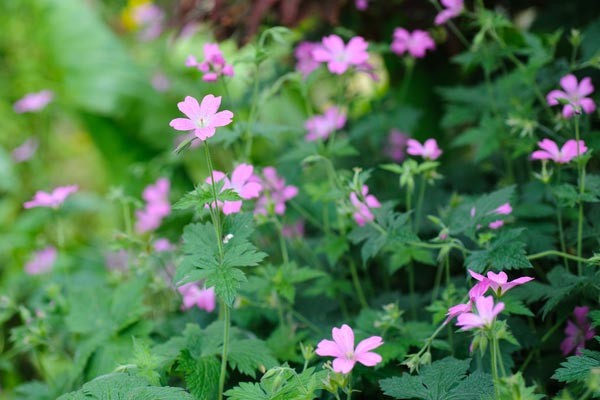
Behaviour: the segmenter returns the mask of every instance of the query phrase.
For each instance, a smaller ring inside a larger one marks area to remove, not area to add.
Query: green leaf
[[[262,340],[256,339],[243,339],[230,342],[228,362],[232,368],[236,369],[242,373],[255,378],[257,370],[265,370],[273,367],[277,365],[277,361],[273,356],[271,351]]]
[[[188,350],[184,350],[179,359],[177,371],[183,374],[187,388],[194,397],[199,400],[211,400],[217,398],[220,369],[220,363],[215,356],[211,356],[201,357],[198,359],[192,357]]]
[[[467,268],[479,273],[484,272],[489,266],[492,269],[500,271],[516,269],[533,268],[529,260],[528,260],[524,249],[525,243],[519,239],[523,229],[502,230],[489,246],[487,249],[472,252],[466,259]]]
[[[600,352],[583,349],[582,351],[582,355],[568,357],[566,362],[561,363],[561,367],[557,369],[552,378],[562,382],[570,383],[575,381],[584,382],[586,381],[590,373],[593,368],[600,368]]]
[[[206,204],[214,203],[214,198],[211,184],[203,183],[194,190],[185,194],[182,198],[173,205],[173,209],[182,210],[197,207],[202,207]],[[232,189],[227,189],[223,190],[223,187],[226,181],[222,180],[215,183],[215,189],[217,193],[217,201],[221,202],[226,201],[237,201],[241,199],[237,193]]]
[[[512,400],[516,399],[521,400],[540,400],[546,397],[543,395],[535,394],[536,387],[527,387],[524,379],[521,373],[519,372],[509,377],[501,378],[499,388],[499,400]]]

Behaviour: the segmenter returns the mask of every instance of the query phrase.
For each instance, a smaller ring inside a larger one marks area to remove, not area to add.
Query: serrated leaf
[[[213,356],[200,357],[199,359],[193,358],[187,350],[186,350],[181,353],[177,370],[183,374],[187,389],[190,391],[197,400],[211,400],[217,398],[220,369],[220,362]]]
[[[519,239],[523,229],[512,229],[500,232],[487,249],[474,251],[466,259],[467,268],[480,273],[490,267],[495,270],[501,271],[506,270],[530,268],[533,267],[527,257],[524,249],[525,243]]]
[[[206,204],[214,204],[214,197],[211,184],[203,183],[194,190],[187,193],[171,207],[174,209],[183,210],[195,207],[202,207]],[[232,201],[236,201],[241,200],[240,195],[231,188],[223,189],[226,180],[215,182],[215,190],[217,194],[217,202]]]
[[[552,378],[562,382],[570,383],[576,381],[585,382],[593,368],[600,368],[600,352],[583,349],[581,355],[568,357],[566,362],[561,363],[561,367],[557,369]]]
[[[265,370],[273,367],[277,364],[277,360],[273,356],[271,351],[262,340],[256,339],[245,339],[243,340],[237,340],[230,343],[228,361],[232,368],[236,369],[242,373],[255,378],[257,370]]]

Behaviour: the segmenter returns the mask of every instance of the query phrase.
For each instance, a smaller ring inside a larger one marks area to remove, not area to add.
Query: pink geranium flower
[[[30,93],[26,95],[18,101],[14,103],[13,108],[16,113],[22,113],[39,111],[43,109],[52,101],[54,97],[54,93],[49,90],[44,90],[34,93]]]
[[[133,11],[133,18],[139,29],[139,39],[143,41],[149,41],[155,39],[160,35],[163,29],[163,21],[165,17],[165,13],[157,6],[151,3],[138,5]]]
[[[262,177],[260,181],[264,190],[262,195],[256,203],[255,214],[268,215],[271,209],[276,214],[283,215],[286,209],[286,202],[295,197],[298,193],[298,187],[291,185],[286,185],[285,179],[279,177],[275,168],[273,167],[264,167],[262,173]]]
[[[136,224],[135,228],[138,233],[143,233],[155,230],[159,227],[163,219],[170,214],[171,210],[169,199],[170,183],[168,179],[164,178],[159,178],[154,185],[150,185],[145,188],[142,195],[143,198],[146,202],[144,209],[136,211]]]
[[[210,93],[203,98],[201,104],[193,97],[187,95],[183,102],[178,103],[178,107],[181,112],[185,114],[188,118],[178,118],[174,119],[170,122],[170,126],[179,131],[193,131],[196,137],[203,141],[215,134],[217,127],[225,126],[230,124],[233,117],[233,112],[226,110],[218,112],[219,107],[221,103],[221,97],[216,97]]]
[[[358,10],[363,11],[367,9],[368,7],[368,0],[355,0],[355,6]]]
[[[193,308],[195,306],[208,312],[214,311],[216,304],[216,297],[214,287],[206,288],[201,289],[197,283],[187,283],[178,288],[179,293],[182,295],[183,299],[182,309],[185,310]]]
[[[553,141],[549,139],[544,139],[538,143],[538,147],[543,150],[537,150],[532,153],[531,158],[535,160],[541,160],[550,159],[557,163],[562,164],[568,163],[577,156],[583,154],[588,150],[583,140],[578,141],[570,139],[559,149],[557,144]]]
[[[493,296],[483,297],[485,296],[479,296],[474,301],[477,313],[469,312],[465,312],[459,315],[458,316],[456,325],[462,328],[460,330],[468,330],[478,328],[482,328],[491,326],[497,316],[504,308],[504,303],[499,302],[495,306]]]
[[[382,338],[378,336],[373,336],[363,340],[354,348],[355,339],[353,329],[345,324],[338,328],[333,327],[332,332],[333,341],[329,340],[323,340],[319,342],[315,353],[320,356],[331,357],[335,357],[333,361],[333,371],[338,373],[347,374],[352,370],[356,362],[358,362],[366,366],[374,366],[382,361],[382,357],[378,354],[371,351],[379,347],[383,344]]]
[[[262,187],[262,186],[253,175],[254,167],[248,164],[241,164],[235,168],[230,181],[222,171],[213,171],[213,177],[216,182],[225,181],[222,190],[229,189],[233,189],[241,198],[246,200],[259,197]],[[238,200],[234,201],[229,201],[219,202],[218,205],[222,209],[223,213],[227,215],[240,212],[242,205],[242,200]],[[209,176],[206,180],[207,183],[211,184],[211,179]]]
[[[198,63],[195,57],[191,55],[186,59],[185,65],[189,67],[197,67],[203,74],[203,81],[208,82],[214,82],[221,76],[234,76],[234,70],[232,64],[227,64],[221,51],[218,44],[214,43],[208,43],[204,45],[204,62]]]
[[[391,45],[391,50],[398,55],[402,55],[407,52],[416,58],[420,58],[424,57],[427,50],[435,50],[435,43],[429,34],[430,33],[420,30],[415,30],[411,33],[407,30],[403,28],[395,28],[393,36],[393,41]]]
[[[471,312],[475,299],[483,296],[489,287],[488,282],[480,282],[475,285],[469,290],[469,301],[464,304],[459,304],[449,308],[447,314],[447,318],[444,324],[447,324],[451,320],[459,315],[464,313]]]
[[[36,152],[39,146],[39,142],[35,137],[31,137],[22,144],[13,150],[11,153],[13,160],[17,163],[23,162],[29,160]]]
[[[336,35],[331,35],[323,38],[322,45],[312,51],[313,58],[319,62],[326,62],[331,73],[342,75],[350,66],[358,66],[365,63],[369,57],[367,50],[368,44],[361,36],[353,37],[346,46],[342,39]]]
[[[375,196],[368,194],[368,187],[364,184],[361,189],[362,193],[361,199],[355,192],[350,193],[350,201],[354,208],[353,217],[359,226],[364,226],[365,224],[374,220],[374,216],[370,209],[382,207],[380,203]]]
[[[319,43],[311,42],[307,41],[303,41],[297,45],[294,51],[294,55],[296,59],[296,69],[302,73],[304,80],[312,72],[320,66],[320,62],[316,60],[313,56],[313,51],[322,45]]]
[[[153,243],[153,247],[156,253],[157,252],[167,252],[172,251],[176,248],[175,247],[168,239],[164,238],[157,238]]]
[[[438,146],[436,139],[427,139],[423,145],[415,139],[408,139],[407,144],[408,144],[407,153],[411,155],[421,156],[425,159],[430,160],[435,160],[441,156],[442,150]]]
[[[501,215],[508,215],[512,213],[512,207],[509,203],[505,203],[497,208],[497,209],[493,211],[493,213]],[[497,220],[492,222],[488,225],[490,229],[498,229],[504,225],[504,220]]]
[[[560,79],[560,84],[563,90],[553,90],[547,94],[546,98],[549,105],[554,106],[560,104],[559,99],[569,103],[563,106],[562,113],[565,118],[569,118],[576,114],[580,114],[583,112],[589,114],[595,111],[596,107],[595,102],[587,96],[594,92],[594,87],[589,77],[583,78],[579,84],[575,75],[569,74]]]
[[[566,356],[574,352],[577,355],[581,355],[581,350],[585,348],[585,343],[593,338],[596,334],[595,330],[592,328],[588,319],[589,307],[584,306],[582,307],[575,307],[573,314],[574,316],[574,323],[572,320],[568,320],[565,330],[566,338],[561,343],[560,347],[563,355]]]
[[[57,209],[70,195],[78,190],[78,185],[71,185],[69,186],[64,186],[55,188],[51,193],[40,191],[36,192],[33,199],[29,201],[24,203],[24,208],[28,209],[38,207],[47,207]]]
[[[434,23],[437,25],[441,25],[448,21],[448,20],[453,18],[461,14],[464,8],[464,0],[441,0],[441,4],[444,6],[444,10],[438,13],[435,19]]]
[[[475,279],[485,285],[489,288],[499,297],[503,295],[509,290],[516,286],[521,285],[530,281],[535,278],[529,277],[521,277],[509,282],[508,277],[506,273],[502,271],[497,274],[491,271],[488,272],[486,277],[473,271],[469,269],[469,274]]]
[[[406,153],[407,143],[410,137],[406,134],[394,129],[390,133],[388,136],[385,149],[384,150],[385,154],[389,157],[394,161],[398,163],[402,162],[406,158]]]
[[[51,270],[56,261],[58,253],[55,247],[50,246],[36,252],[30,260],[25,266],[25,272],[29,275],[36,275],[45,273]]]
[[[305,124],[305,127],[309,133],[304,137],[308,141],[314,141],[319,139],[324,140],[328,138],[331,133],[342,128],[346,122],[346,116],[343,111],[336,107],[330,107],[321,115],[317,115],[307,120]]]
[[[300,219],[294,224],[283,225],[282,230],[282,236],[289,238],[300,238],[304,237],[305,229],[305,223],[303,219]]]

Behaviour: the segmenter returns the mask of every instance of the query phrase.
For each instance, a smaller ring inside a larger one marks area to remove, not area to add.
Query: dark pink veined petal
[[[359,342],[354,352],[357,358],[358,358],[360,354],[373,350],[379,347],[384,343],[382,338],[378,336],[373,336]]]
[[[352,328],[345,324],[340,328],[332,328],[332,336],[334,340],[338,345],[344,354],[354,351],[354,334]]]
[[[349,373],[353,368],[355,364],[355,360],[350,360],[343,358],[339,357],[341,358],[335,358],[332,365],[335,372],[345,374]]]
[[[337,343],[333,341],[329,340],[321,340],[318,344],[317,348],[315,351],[316,354],[320,356],[342,357],[346,356],[340,349]]]
[[[577,78],[572,74],[568,74],[560,79],[560,86],[564,89],[566,93],[570,95],[577,94],[578,89],[578,85]]]
[[[232,119],[234,115],[231,111],[227,110],[225,110],[215,114],[210,118],[210,122],[213,127],[220,127],[228,125],[232,122]]]
[[[578,90],[577,91],[580,98],[585,97],[589,95],[594,92],[594,87],[593,85],[590,77],[584,77],[579,84]]]
[[[179,102],[177,105],[180,111],[193,121],[195,121],[199,118],[200,114],[200,107],[197,100],[190,96],[186,96],[183,102]]]
[[[190,131],[195,129],[196,127],[194,123],[191,119],[185,118],[176,118],[171,121],[169,125],[176,130],[181,131]]]
[[[199,114],[201,117],[212,116],[216,114],[218,110],[221,103],[221,96],[215,96],[211,94],[204,96],[200,105],[199,110]],[[212,117],[211,120],[212,123]]]
[[[487,272],[487,277],[489,280],[498,284],[503,284],[507,282],[508,278],[507,274],[503,271],[502,271],[497,274],[492,271]]]

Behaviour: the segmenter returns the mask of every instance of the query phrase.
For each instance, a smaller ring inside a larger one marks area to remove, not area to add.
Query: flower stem
[[[499,382],[497,366],[497,357],[498,357],[496,344],[496,340],[495,334],[493,334],[492,341],[492,345],[490,346],[491,364],[491,370],[494,384],[495,394],[495,398],[498,399],[499,397]]]
[[[369,307],[364,294],[357,272],[355,264],[353,260],[349,260],[350,267],[350,271],[352,276],[352,280],[360,303],[363,308],[367,308]]]
[[[220,400],[223,398],[223,394],[225,381],[227,365],[229,335],[230,317],[230,313],[229,306],[223,303],[223,316],[224,320],[223,341],[223,345],[222,352],[220,373],[219,382],[219,390],[218,399]]]
[[[423,174],[420,181],[419,193],[418,194],[416,207],[415,218],[415,234],[419,234],[421,215],[423,202],[425,193],[426,185],[426,180]]]
[[[582,255],[582,243],[583,221],[583,202],[580,196],[584,193],[585,187],[585,171],[579,158],[580,154],[580,146],[579,142],[580,138],[579,125],[579,116],[576,115],[574,119],[575,127],[576,142],[577,154],[577,162],[579,190],[580,197],[579,202],[578,224],[577,233],[577,255],[580,259]],[[581,262],[579,259],[577,265],[578,275],[580,276],[582,273],[582,267]]]
[[[251,107],[247,123],[245,135],[246,137],[246,141],[245,156],[246,160],[250,161],[252,149],[253,138],[253,134],[252,130],[256,118],[255,117],[257,106],[257,101],[259,86],[259,63],[255,63],[255,72],[253,89],[251,102]]]
[[[409,298],[412,318],[415,319],[416,317],[416,307],[415,290],[415,286],[414,267],[412,258],[407,267],[408,272],[409,294]]]
[[[562,217],[562,212],[558,203],[558,199],[556,199],[557,213],[557,220],[561,250],[564,253],[566,253],[566,246],[564,236],[564,231]],[[560,184],[561,179],[560,168],[557,171],[557,184]],[[569,267],[567,259],[563,258],[565,268],[569,273]]]
[[[541,258],[548,256],[559,256],[568,259],[576,261],[579,263],[584,262],[588,262],[588,259],[587,259],[566,253],[561,252],[556,250],[550,250],[538,253],[537,253],[526,257],[530,260]]]

